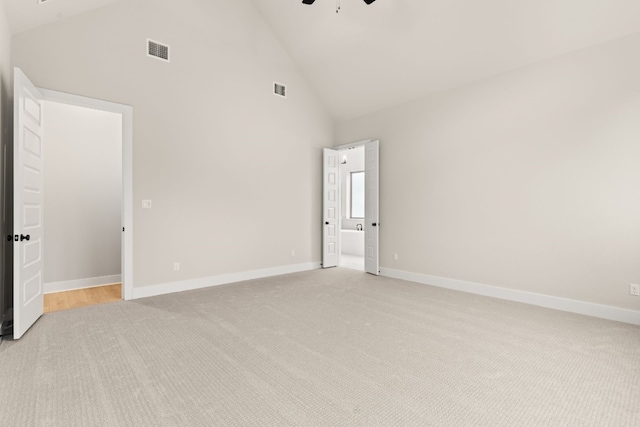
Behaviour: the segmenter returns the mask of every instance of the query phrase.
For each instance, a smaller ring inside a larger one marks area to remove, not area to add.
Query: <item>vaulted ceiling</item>
[[[24,31],[49,23],[117,2],[122,0],[47,0],[41,4],[36,0],[2,0],[5,6],[12,32],[14,34]]]
[[[341,13],[336,13],[336,0],[316,0],[313,5],[305,5],[299,0],[249,0],[255,5],[326,106],[330,114],[337,120],[344,120],[446,89],[462,85],[569,52],[640,31],[640,0],[378,0],[368,6],[361,0],[341,0]],[[38,7],[36,0],[4,0],[13,33],[118,1],[114,0],[51,0],[47,7]]]

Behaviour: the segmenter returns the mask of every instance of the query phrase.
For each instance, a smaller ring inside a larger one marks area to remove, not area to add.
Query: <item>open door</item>
[[[379,141],[373,141],[365,143],[365,216],[366,226],[364,227],[365,239],[365,271],[370,274],[379,275],[379,173]]]
[[[36,321],[43,313],[43,140],[42,95],[19,68],[14,68],[14,228],[13,242],[14,274],[13,288],[14,292],[13,327],[14,339],[20,338]]]
[[[323,243],[322,268],[337,267],[339,260],[339,216],[340,212],[339,205],[339,154],[337,150],[325,148],[323,155]]]

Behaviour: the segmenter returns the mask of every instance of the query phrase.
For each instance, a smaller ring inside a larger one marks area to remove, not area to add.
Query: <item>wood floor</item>
[[[110,285],[75,290],[48,294],[44,295],[44,313],[49,313],[64,310],[94,305],[121,300],[121,284],[114,284]]]

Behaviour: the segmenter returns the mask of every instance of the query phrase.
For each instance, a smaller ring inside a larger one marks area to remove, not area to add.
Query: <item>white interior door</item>
[[[14,240],[13,245],[14,267],[14,312],[13,327],[14,339],[20,338],[36,321],[43,313],[43,138],[42,95],[19,68],[14,68],[14,75]]]
[[[365,271],[375,275],[379,275],[379,171],[379,141],[372,141],[365,144],[365,225],[364,229],[365,237]]]
[[[334,267],[338,265],[339,259],[339,217],[340,213],[339,206],[339,152],[336,150],[325,148],[323,155],[323,249],[322,264],[323,268]]]

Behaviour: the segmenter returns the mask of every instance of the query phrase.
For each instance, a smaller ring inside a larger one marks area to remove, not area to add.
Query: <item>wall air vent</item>
[[[149,39],[147,39],[147,55],[164,61],[169,62],[169,46]]]
[[[286,86],[282,84],[275,82],[274,83],[274,95],[280,96],[285,98],[287,97],[286,92]]]

